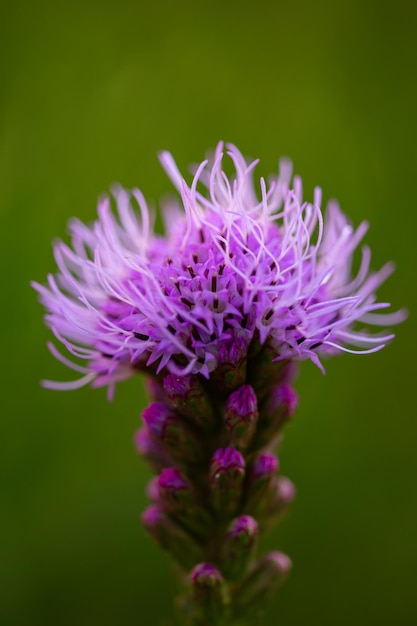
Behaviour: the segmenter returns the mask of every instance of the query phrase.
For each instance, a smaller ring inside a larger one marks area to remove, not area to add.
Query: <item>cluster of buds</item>
[[[255,376],[242,381],[241,371],[225,367],[223,373],[228,379],[227,392],[211,379],[207,380],[198,375],[179,376],[172,373],[150,379],[148,389],[153,400],[142,413],[143,424],[136,436],[137,449],[158,475],[149,483],[147,490],[151,503],[141,516],[144,526],[160,545],[172,555],[182,575],[184,590],[179,600],[182,611],[193,626],[222,624],[260,606],[268,594],[284,581],[291,567],[290,559],[279,551],[260,556],[257,551],[259,536],[284,516],[295,495],[295,489],[291,481],[279,474],[279,460],[272,451],[280,437],[283,426],[295,411],[297,398],[291,386],[294,370],[291,364],[278,364],[273,369],[269,381],[263,380],[258,385]],[[249,363],[245,372],[256,371],[257,353]]]

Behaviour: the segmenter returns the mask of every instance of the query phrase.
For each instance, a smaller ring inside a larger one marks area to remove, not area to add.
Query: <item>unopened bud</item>
[[[242,335],[237,337],[232,343],[229,350],[229,360],[232,365],[238,366],[247,359],[248,345],[248,341],[246,337]]]
[[[243,384],[246,378],[246,371],[248,347],[248,339],[243,335],[235,338],[229,347],[224,342],[220,347],[218,353],[218,366],[213,374],[214,384],[218,386],[220,384],[222,390],[229,392]]]
[[[230,525],[223,540],[221,556],[222,571],[226,578],[233,580],[239,580],[246,572],[254,557],[256,549],[258,533],[258,525],[254,518],[248,515],[244,515],[235,519]]]
[[[292,564],[288,556],[281,552],[275,551],[266,555],[260,559],[236,593],[235,600],[237,608],[241,612],[244,610],[254,608],[262,602],[284,582],[291,570]]]
[[[151,534],[161,547],[171,554],[181,567],[188,569],[201,559],[203,555],[201,547],[197,543],[189,534],[174,521],[169,516],[160,504],[153,504],[146,509],[142,515],[142,522],[147,531]]]
[[[180,413],[192,421],[195,425],[204,430],[214,430],[216,426],[216,421],[211,403],[205,390],[200,380],[195,376],[178,376],[174,374],[168,374],[163,381],[164,389],[170,401],[175,409]]]
[[[274,388],[262,404],[260,412],[260,417],[258,421],[258,426],[257,433],[255,438],[254,447],[259,448],[266,445],[275,438],[277,434],[295,412],[298,404],[298,396],[292,387],[286,384],[282,384]]]
[[[203,562],[197,565],[192,571],[190,577],[191,612],[193,625],[200,626],[214,626],[225,623],[223,621],[228,606],[227,587],[221,574],[212,564]]]
[[[198,505],[194,491],[191,485],[177,468],[166,468],[161,473],[157,480],[159,492],[159,499],[169,513],[173,515],[177,520],[194,534],[200,536],[204,535],[211,527],[211,520],[209,515],[202,507]]]
[[[258,417],[257,398],[252,386],[245,384],[240,387],[235,391],[231,393],[226,402],[224,420],[226,429],[228,433],[230,444],[243,449],[247,447],[252,437],[255,430]]]
[[[270,491],[270,485],[277,473],[279,466],[278,458],[274,455],[269,453],[261,453],[252,464],[248,473],[246,484],[246,504],[245,508],[251,513],[255,514],[262,502]]]
[[[172,465],[172,460],[164,449],[151,435],[150,431],[146,425],[140,428],[136,433],[134,439],[136,447],[139,453],[149,464],[154,471],[159,471],[165,467]]]
[[[143,419],[148,427],[151,435],[171,456],[181,462],[187,461],[194,463],[201,459],[203,443],[198,438],[189,426],[169,407],[165,404],[160,402],[152,402],[145,409],[142,414]]]
[[[169,510],[174,511],[178,509],[182,509],[190,505],[193,499],[191,488],[188,482],[177,468],[166,468],[161,473],[157,479],[159,494],[161,501]]]
[[[158,481],[157,477],[153,477],[147,484],[146,489],[146,494],[151,501],[155,503],[159,502],[159,490]]]
[[[266,406],[267,411],[271,414],[275,414],[280,416],[282,421],[285,421],[293,415],[298,405],[298,397],[293,387],[287,384],[282,384],[275,388],[272,393],[269,401]]]
[[[245,462],[243,457],[239,451],[233,448],[218,449],[213,456],[210,464],[209,477],[212,503],[218,514],[222,517],[226,517],[234,515],[241,501],[242,495],[242,486],[245,474]]]
[[[254,511],[249,510],[255,514],[259,520],[262,527],[266,527],[280,519],[288,510],[296,495],[296,489],[292,481],[285,477],[279,476],[272,480],[266,491]]]
[[[274,496],[271,500],[270,506],[267,512],[273,517],[279,516],[286,511],[295,498],[296,494],[296,488],[293,482],[286,477],[282,476],[276,479]]]

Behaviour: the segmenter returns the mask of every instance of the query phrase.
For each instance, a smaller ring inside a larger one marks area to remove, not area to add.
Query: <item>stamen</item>
[[[182,296],[180,298],[180,302],[184,304],[190,308],[190,309],[193,308],[194,305],[195,304],[186,298]]]
[[[214,274],[213,272],[211,283],[211,290],[213,293],[217,291],[217,272],[215,272]]]

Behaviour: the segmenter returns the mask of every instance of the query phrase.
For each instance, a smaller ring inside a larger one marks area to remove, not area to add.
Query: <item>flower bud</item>
[[[256,549],[258,533],[258,525],[254,518],[246,514],[235,519],[230,525],[227,531],[223,542],[221,555],[222,571],[225,577],[231,580],[239,580],[245,573],[254,557]]]
[[[146,494],[151,502],[155,503],[159,502],[159,489],[157,477],[153,477],[152,479],[148,481],[146,488]]]
[[[255,510],[250,512],[257,516],[262,527],[268,526],[275,522],[287,512],[296,495],[296,489],[292,481],[285,477],[281,476],[272,480]]]
[[[268,514],[273,517],[277,517],[286,512],[289,506],[295,498],[296,494],[296,489],[294,483],[286,477],[281,476],[276,479],[274,495],[271,500],[270,505],[267,510]]]
[[[160,545],[160,546],[171,554],[181,567],[188,569],[191,567],[203,557],[202,549],[190,535],[174,521],[170,518],[161,505],[157,504],[152,504],[142,514],[142,523],[146,529]]]
[[[200,626],[214,626],[225,623],[223,621],[228,606],[227,587],[221,574],[212,564],[204,562],[195,566],[191,573],[190,578],[191,611],[193,625]]]
[[[235,338],[229,348],[224,342],[220,347],[218,353],[218,365],[212,376],[214,387],[220,388],[227,393],[235,389],[239,386],[243,384],[246,378],[246,371],[248,347],[248,339],[243,335]]]
[[[136,447],[139,453],[149,464],[154,471],[159,471],[165,467],[172,465],[172,461],[164,448],[152,437],[147,425],[140,427],[136,433],[134,439]]]
[[[294,414],[298,404],[298,396],[294,389],[289,384],[282,384],[276,387],[275,387],[266,406],[266,413],[277,416],[276,418],[280,417],[281,421],[279,424],[280,425]]]
[[[270,486],[279,468],[279,463],[278,459],[275,455],[268,453],[261,453],[252,464],[248,473],[246,484],[246,504],[245,509],[256,516],[256,512],[262,504],[267,495],[270,490]]]
[[[161,445],[171,456],[181,462],[187,461],[194,463],[201,460],[203,445],[190,427],[185,424],[181,417],[165,404],[160,402],[152,402],[145,409],[142,414],[143,419],[148,427],[150,433],[157,443]]]
[[[180,509],[181,510],[189,506],[193,501],[193,497],[191,487],[177,468],[172,468],[170,467],[163,470],[157,479],[157,483],[159,491],[159,496],[161,501],[168,510],[173,511]]]
[[[254,607],[262,602],[283,583],[291,570],[292,564],[288,556],[277,550],[266,555],[260,559],[236,593],[235,599],[236,607],[240,612]]]
[[[223,449],[218,449],[213,456],[210,464],[209,475],[209,479],[211,494],[211,501],[215,509],[219,516],[225,518],[234,515],[241,501],[242,495],[242,486],[245,474],[245,462],[243,457],[240,452],[232,448],[227,448]]]
[[[255,448],[260,448],[266,445],[273,440],[279,431],[295,412],[298,404],[298,396],[292,387],[286,384],[281,384],[274,388],[266,400],[262,403],[254,445]]]
[[[188,418],[197,426],[205,430],[214,430],[216,426],[216,421],[213,409],[206,392],[201,382],[197,376],[178,376],[174,374],[168,374],[163,380],[164,389],[170,401],[175,409],[180,413]]]
[[[254,433],[258,417],[257,400],[256,395],[253,389],[250,385],[244,384],[235,391],[231,393],[226,402],[224,421],[228,435],[230,444],[243,449],[247,447]]]
[[[169,513],[191,532],[195,535],[200,536],[205,535],[210,528],[211,524],[211,518],[202,507],[198,506],[193,488],[177,468],[166,468],[161,473],[157,480],[159,495],[159,499]]]

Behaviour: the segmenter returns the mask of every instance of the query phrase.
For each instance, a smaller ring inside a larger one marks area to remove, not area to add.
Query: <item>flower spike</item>
[[[303,200],[301,178],[292,176],[291,162],[282,159],[279,172],[267,184],[262,177],[257,186],[254,173],[258,161],[247,161],[235,146],[220,142],[212,155],[193,169],[193,178],[187,183],[169,152],[160,153],[160,161],[178,193],[179,201],[169,201],[162,209],[165,235],[154,232],[155,217],[139,189],[112,188],[113,199],[101,198],[96,222],[88,227],[76,219],[69,222],[71,245],[58,242],[53,247],[58,272],[49,275],[47,284],[32,283],[46,309],[45,321],[68,354],[64,355],[49,341],[49,350],[60,363],[76,372],[81,378],[67,382],[44,381],[44,387],[66,390],[88,385],[107,388],[111,400],[116,384],[140,372],[145,374],[150,403],[142,412],[143,424],[135,436],[136,448],[157,475],[150,481],[146,492],[151,503],[141,516],[145,529],[174,559],[182,592],[178,602],[187,626],[221,626],[241,622],[252,611],[262,611],[266,599],[286,579],[292,561],[280,550],[258,556],[258,539],[283,518],[297,493],[293,482],[279,474],[279,463],[274,451],[299,402],[294,387],[300,361],[310,360],[324,372],[323,358],[344,352],[367,354],[379,351],[394,337],[390,332],[377,329],[403,321],[405,312],[387,313],[388,303],[377,301],[376,291],[394,270],[391,263],[372,273],[370,248],[361,244],[369,225],[365,221],[355,229],[334,200],[322,212],[320,188],[315,189],[312,202]],[[226,161],[235,169],[229,177]]]

